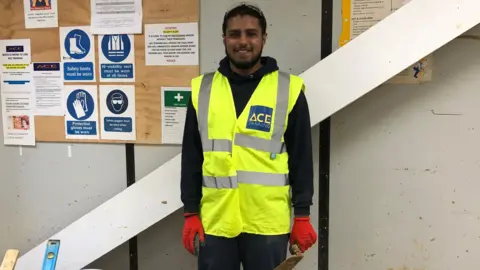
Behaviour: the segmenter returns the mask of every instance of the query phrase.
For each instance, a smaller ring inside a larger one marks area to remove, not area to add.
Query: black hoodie
[[[306,216],[310,214],[310,208],[314,191],[313,180],[313,166],[310,116],[306,98],[302,90],[289,116],[287,128],[284,137],[287,151],[289,155],[289,179],[292,190],[292,201],[295,216]],[[182,149],[181,180],[181,199],[184,205],[184,213],[199,213],[200,203],[202,196],[202,174],[203,152],[195,109],[190,100],[187,109]],[[248,76],[242,76],[232,71],[226,57],[220,63],[218,71],[229,79],[238,118],[261,79],[265,75],[278,70],[276,59],[268,57],[262,57],[262,67],[254,73]]]

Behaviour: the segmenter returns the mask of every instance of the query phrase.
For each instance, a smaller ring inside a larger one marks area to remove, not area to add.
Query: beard
[[[253,67],[260,61],[262,54],[263,49],[255,56],[249,61],[242,61],[244,60],[239,61],[235,60],[228,52],[225,48],[225,52],[228,59],[232,65],[241,70],[247,70],[252,68]]]

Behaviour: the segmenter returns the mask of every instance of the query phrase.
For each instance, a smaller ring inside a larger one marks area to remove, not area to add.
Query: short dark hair
[[[263,13],[260,8],[251,4],[243,3],[241,3],[233,8],[226,12],[224,17],[222,27],[222,31],[224,35],[226,34],[227,22],[230,18],[240,15],[241,16],[248,15],[257,18],[259,21],[260,26],[262,31],[262,35],[266,33],[267,25],[266,19]]]

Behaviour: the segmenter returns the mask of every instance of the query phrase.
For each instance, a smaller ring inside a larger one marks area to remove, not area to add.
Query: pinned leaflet
[[[24,8],[25,28],[49,28],[58,27],[58,4],[59,0],[24,0]]]
[[[191,88],[183,87],[161,87],[162,99],[161,109],[162,123],[162,144],[182,144],[183,133],[188,103],[191,96]]]
[[[61,64],[57,62],[35,62],[33,65],[33,82],[35,90],[36,99],[35,110],[35,115],[54,116],[64,116],[63,87]]]
[[[92,33],[97,34],[142,34],[142,29],[143,12],[142,5],[142,0],[90,0],[91,19],[90,17]]]
[[[0,54],[1,52],[0,60],[0,64],[31,64],[31,48],[30,39],[10,39],[8,40],[0,40]]]
[[[35,98],[32,82],[32,68],[31,64],[4,64],[1,68],[1,83],[0,87],[1,91],[1,100],[3,127],[3,132],[4,144],[9,145],[22,145],[35,146],[35,123],[33,113]]]
[[[198,48],[198,23],[172,23],[170,24],[145,24],[145,63],[147,66],[176,65],[198,65],[199,61]]]

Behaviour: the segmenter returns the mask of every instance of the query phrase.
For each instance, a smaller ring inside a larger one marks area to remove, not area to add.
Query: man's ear
[[[266,32],[263,36],[263,45],[265,45],[268,35]]]

